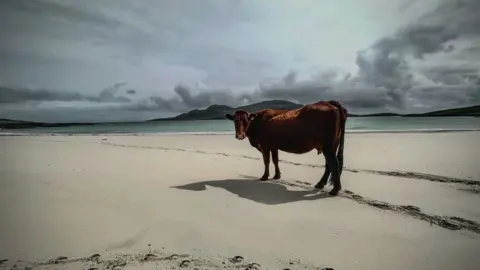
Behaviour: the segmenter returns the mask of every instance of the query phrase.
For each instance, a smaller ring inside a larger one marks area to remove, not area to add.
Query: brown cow
[[[314,187],[322,190],[330,175],[333,187],[329,194],[336,196],[341,189],[340,177],[343,167],[343,153],[344,147],[345,125],[347,118],[347,110],[336,101],[330,101],[320,101],[316,103],[305,105],[300,108],[291,110],[281,110],[265,109],[250,113],[243,110],[236,111],[234,115],[226,114],[226,118],[234,122],[236,132],[235,137],[240,140],[248,138],[251,145],[262,153],[264,164],[264,173],[260,180],[265,182],[269,177],[270,152],[275,168],[275,174],[273,179],[279,179],[281,175],[278,163],[278,150],[290,153],[304,154],[316,148],[318,154],[323,153],[326,161],[325,171],[320,181]],[[338,154],[335,153],[338,148]]]

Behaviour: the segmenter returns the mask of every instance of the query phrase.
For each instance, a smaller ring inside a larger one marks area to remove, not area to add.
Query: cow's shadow
[[[193,191],[205,191],[207,186],[215,187],[224,189],[242,198],[268,205],[275,205],[294,202],[315,200],[332,197],[326,191],[310,190],[290,190],[284,185],[274,180],[264,181],[260,181],[252,179],[246,179],[234,179],[216,180],[197,182],[179,186],[172,186],[172,188]]]

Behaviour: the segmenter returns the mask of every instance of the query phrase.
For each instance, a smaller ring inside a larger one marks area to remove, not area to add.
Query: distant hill
[[[402,116],[404,117],[437,117],[458,116],[469,116],[480,117],[480,105],[476,105],[474,106],[464,107],[435,111],[422,114],[408,114]]]
[[[208,120],[225,119],[224,116],[227,113],[233,113],[234,111],[242,109],[250,112],[268,108],[277,109],[295,109],[304,105],[282,100],[272,100],[252,104],[235,108],[223,105],[213,105],[203,110],[196,109],[179,115],[174,117],[154,119],[148,121],[168,121],[191,120]],[[394,116],[409,117],[429,117],[460,116],[471,116],[480,117],[480,105],[436,111],[420,114],[406,114],[406,115],[384,112],[386,113],[365,114],[361,115],[357,114],[349,114],[349,117],[390,117]]]
[[[170,121],[193,120],[218,120],[225,119],[224,115],[227,113],[232,113],[238,110],[243,110],[251,112],[256,111],[263,109],[269,108],[274,109],[295,109],[299,108],[303,106],[303,104],[294,103],[289,101],[281,100],[270,100],[234,108],[224,105],[213,105],[203,110],[197,109],[179,115],[174,117],[153,119],[148,121]],[[349,112],[348,117],[377,117],[398,116],[402,116],[394,113],[381,113],[360,115],[356,114],[350,114]]]
[[[238,110],[245,110],[250,112],[268,108],[275,109],[294,109],[299,108],[304,105],[282,100],[272,100],[270,101],[265,101],[248,105],[235,108],[230,107],[225,105],[213,105],[203,110],[196,109],[179,115],[174,117],[166,118],[161,118],[150,120],[148,121],[169,121],[192,120],[212,120],[225,119],[224,115],[227,113],[232,113]]]

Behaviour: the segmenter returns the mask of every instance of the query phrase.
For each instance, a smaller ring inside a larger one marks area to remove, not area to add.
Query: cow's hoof
[[[273,179],[277,179],[277,180],[281,178],[281,174],[275,174],[273,177]]]
[[[268,179],[269,176],[268,175],[264,175],[258,180],[263,181],[269,180]]]
[[[337,196],[340,190],[338,189],[332,189],[329,193],[329,195],[333,196]]]
[[[318,183],[314,186],[316,189],[320,189],[320,190],[324,188],[325,184],[323,183]]]

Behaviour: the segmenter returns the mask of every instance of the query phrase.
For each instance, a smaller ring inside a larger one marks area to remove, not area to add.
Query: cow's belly
[[[305,123],[297,121],[293,122],[285,122],[281,125],[275,126],[276,125],[270,126],[264,137],[264,142],[268,143],[270,149],[277,149],[286,152],[297,154],[303,154],[311,151],[315,149],[320,153],[322,149],[324,138],[323,130],[321,126],[315,127],[310,123]]]
[[[300,140],[296,139],[298,140],[287,140],[277,141],[275,145],[272,145],[273,147],[278,149],[282,151],[297,154],[303,154],[309,152],[314,149],[321,151],[321,146],[316,142],[311,141],[307,140]]]

